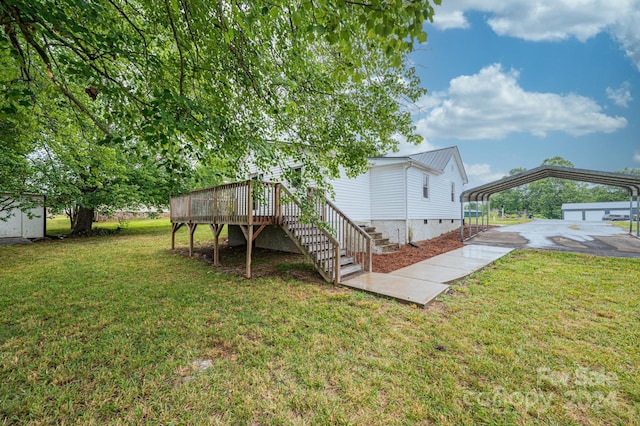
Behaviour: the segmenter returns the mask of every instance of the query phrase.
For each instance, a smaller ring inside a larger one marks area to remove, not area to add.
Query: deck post
[[[191,257],[193,252],[194,241],[194,234],[198,224],[196,223],[189,223],[187,224],[189,231],[189,257]]]
[[[213,254],[214,266],[219,266],[219,236],[222,230],[224,225],[222,224],[209,224],[211,229],[214,236],[214,252]]]
[[[184,227],[184,223],[172,223],[172,228],[171,245],[171,249],[174,250],[175,248],[175,234],[183,225]]]
[[[249,225],[247,228],[247,239],[246,262],[246,277],[251,279],[251,263],[252,257],[253,235],[253,225]]]

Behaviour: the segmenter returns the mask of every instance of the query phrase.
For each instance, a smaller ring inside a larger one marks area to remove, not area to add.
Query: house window
[[[425,174],[423,176],[423,197],[428,199],[429,197],[429,175]]]
[[[455,183],[453,182],[451,182],[451,201],[454,202],[455,202]]]

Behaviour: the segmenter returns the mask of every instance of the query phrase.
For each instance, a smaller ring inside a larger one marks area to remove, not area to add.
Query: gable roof
[[[454,157],[461,174],[463,178],[463,182],[467,184],[468,180],[457,146],[444,148],[410,155],[409,158],[428,167],[439,171],[444,172],[447,165],[452,157]]]
[[[405,156],[396,156],[374,157],[377,160],[382,160],[411,161],[427,169],[430,169],[436,172],[444,173],[447,165],[452,157],[455,159],[464,184],[468,183],[468,178],[457,146],[450,146],[452,147],[443,148]]]

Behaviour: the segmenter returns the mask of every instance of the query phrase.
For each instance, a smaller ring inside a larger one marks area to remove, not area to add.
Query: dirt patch
[[[322,278],[308,261],[304,255],[258,248],[254,248],[252,259],[252,277],[281,276],[307,282],[325,283]],[[460,231],[456,230],[430,240],[417,242],[418,248],[406,245],[402,246],[400,250],[394,253],[376,255],[372,255],[372,267],[374,272],[388,273],[452,250],[463,247],[460,237]],[[245,246],[231,247],[224,244],[220,246],[220,271],[234,273],[244,276],[246,269],[246,250]],[[213,245],[201,245],[194,248],[194,257],[213,265]],[[188,257],[188,248],[177,248],[176,251]]]
[[[262,277],[279,276],[306,282],[325,283],[321,276],[307,260],[304,255],[259,248],[253,248],[252,253],[252,264],[251,271],[254,278]],[[246,272],[246,246],[231,247],[221,243],[219,256],[220,264],[217,270],[244,276]],[[213,245],[201,245],[194,247],[193,257],[213,266]],[[175,251],[188,257],[188,248],[180,247]]]

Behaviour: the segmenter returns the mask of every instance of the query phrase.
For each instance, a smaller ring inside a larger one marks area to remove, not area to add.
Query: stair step
[[[389,239],[387,238],[380,238],[376,239],[373,239],[373,244],[376,246],[381,246],[389,244]]]
[[[397,251],[397,244],[393,243],[388,243],[390,244],[380,245],[376,245],[374,248],[374,252],[377,254],[383,254],[392,253]]]
[[[346,256],[342,256],[341,259],[340,264],[341,262],[341,266],[343,266],[356,263],[355,262],[355,258],[354,257]]]
[[[320,243],[324,243],[328,241],[328,238],[323,234],[319,234],[315,235],[308,235],[298,236],[299,241],[305,246]]]
[[[340,276],[343,277],[362,271],[362,265],[358,264],[354,264],[347,266],[340,269]]]
[[[335,253],[333,249],[329,250],[326,250],[314,252],[310,253],[318,260],[322,260],[333,259],[334,257],[334,253]],[[340,252],[341,256],[342,257],[346,255],[346,250],[342,248],[341,253]]]
[[[383,238],[383,234],[380,232],[371,232],[367,233],[372,239],[373,240],[379,239]]]
[[[294,227],[292,228],[288,228],[298,237],[306,236],[325,235],[322,231],[316,228],[310,227]]]
[[[366,226],[362,225],[360,226],[363,231],[369,234],[373,232],[375,232],[376,228],[372,226]]]

